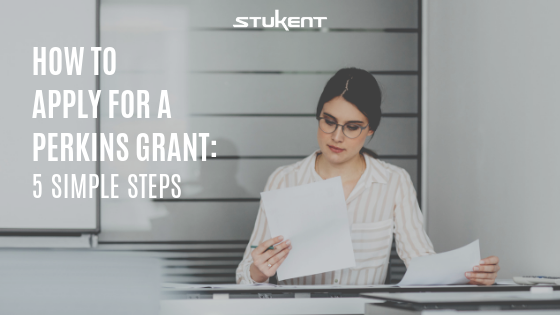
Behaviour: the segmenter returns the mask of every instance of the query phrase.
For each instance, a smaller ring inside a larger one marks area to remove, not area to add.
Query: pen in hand
[[[275,248],[272,246],[271,246],[266,249],[272,250]],[[259,246],[255,245],[251,245],[251,248],[256,248]]]

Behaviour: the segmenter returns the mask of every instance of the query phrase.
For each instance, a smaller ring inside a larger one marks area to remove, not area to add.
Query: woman
[[[408,173],[403,169],[376,159],[370,151],[363,148],[366,138],[373,135],[381,120],[381,91],[375,78],[366,71],[354,68],[340,69],[327,83],[319,99],[316,115],[318,121],[317,138],[320,149],[304,159],[293,164],[277,168],[268,179],[265,191],[295,186],[335,177],[341,176],[345,196],[356,263],[356,267],[282,281],[278,284],[297,284],[301,285],[324,284],[361,285],[383,284],[387,273],[393,234],[397,244],[397,253],[408,267],[412,258],[435,253],[431,242],[423,229],[423,218],[418,205],[414,188]],[[237,270],[237,283],[266,283],[290,253],[292,246],[289,240],[283,240],[281,236],[271,237],[263,207],[261,202],[253,232],[243,258]],[[469,272],[465,274],[472,284],[493,284],[499,269],[497,257],[491,256],[484,259]],[[267,250],[268,246],[281,242],[272,250]],[[258,245],[254,250],[250,245]]]

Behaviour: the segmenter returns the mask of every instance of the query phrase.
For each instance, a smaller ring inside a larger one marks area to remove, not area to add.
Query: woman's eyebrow
[[[349,121],[345,123],[364,123],[363,121],[353,120],[354,121]],[[325,112],[323,112],[323,114],[329,116],[334,119],[338,121],[338,119],[332,115]]]

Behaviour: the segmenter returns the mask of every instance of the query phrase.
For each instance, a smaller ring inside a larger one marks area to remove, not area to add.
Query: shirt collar
[[[366,162],[366,169],[363,174],[367,174],[365,179],[361,177],[359,181],[373,182],[385,184],[387,183],[389,176],[387,169],[382,165],[380,161],[373,157],[367,154],[363,154]],[[315,169],[315,164],[317,155],[322,150],[318,149],[306,158],[310,161],[309,168],[310,175],[314,181],[318,181],[323,180],[318,174]]]

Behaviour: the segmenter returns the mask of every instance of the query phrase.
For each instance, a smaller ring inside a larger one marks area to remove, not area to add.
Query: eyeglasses
[[[363,127],[354,123],[349,123],[342,125],[331,119],[323,117],[318,117],[319,124],[319,128],[324,132],[328,134],[335,132],[338,126],[342,126],[342,131],[345,136],[349,138],[354,138],[358,137],[361,133],[363,129],[368,128],[369,124]]]

